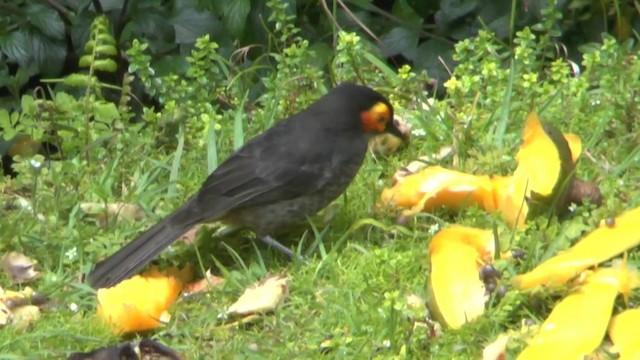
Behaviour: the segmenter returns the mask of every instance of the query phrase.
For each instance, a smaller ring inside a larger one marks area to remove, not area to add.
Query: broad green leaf
[[[419,70],[426,70],[430,78],[438,80],[438,83],[443,83],[449,78],[449,74],[443,62],[451,69],[454,65],[452,57],[454,50],[451,43],[440,39],[430,39],[420,44],[417,49],[417,55],[414,63],[414,67]]]
[[[12,128],[12,125],[10,120],[10,116],[7,110],[0,108],[0,129],[3,129],[3,133],[4,135],[6,129],[8,129]],[[2,155],[6,153],[6,149],[2,150],[1,146],[3,143],[3,139],[4,138],[0,137],[0,154],[3,154]]]
[[[346,0],[345,3],[350,4],[352,4],[367,10],[371,10],[373,7],[373,6],[370,0]]]
[[[33,58],[39,69],[41,74],[45,77],[53,77],[58,76],[63,67],[67,52],[66,45],[63,41],[53,40],[45,37],[39,34],[33,34],[31,41]]]
[[[115,104],[110,102],[96,102],[94,105],[94,112],[95,120],[106,123],[110,123],[120,118],[118,110]]]
[[[24,113],[31,114],[35,114],[36,108],[35,101],[33,97],[28,95],[23,95],[21,98],[21,111]]]
[[[27,21],[42,32],[45,36],[55,39],[60,40],[64,39],[65,34],[64,23],[57,12],[54,8],[35,2],[33,2],[27,6],[26,13]]]
[[[251,5],[249,0],[236,0],[232,1],[227,1],[224,8],[224,15],[223,20],[227,28],[231,33],[234,37],[240,37],[244,29],[247,17],[251,9]]]
[[[175,43],[182,44],[190,44],[195,43],[196,39],[203,35],[220,33],[223,29],[222,25],[219,20],[214,17],[211,13],[199,11],[192,7],[186,7],[178,10],[177,14],[171,20],[175,33]]]
[[[27,64],[30,57],[29,55],[31,51],[28,40],[28,36],[22,31],[16,31],[6,35],[0,35],[0,51],[6,55],[11,62],[15,62],[23,66]]]
[[[417,14],[415,10],[408,4],[406,0],[399,0],[394,3],[392,10],[392,14],[400,19],[405,27],[410,28],[413,30],[419,31],[423,21],[421,16]]]
[[[401,54],[408,58],[410,60],[414,60],[418,43],[418,32],[407,29],[403,27],[396,27],[381,37],[384,46],[383,50],[386,56],[391,56]]]

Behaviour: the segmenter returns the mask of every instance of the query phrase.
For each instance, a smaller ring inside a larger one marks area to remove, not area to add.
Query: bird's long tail
[[[109,287],[133,275],[150,262],[162,251],[200,221],[199,217],[190,210],[190,201],[186,204],[141,234],[131,242],[107,258],[97,264],[93,271],[88,276],[88,283],[95,288]]]

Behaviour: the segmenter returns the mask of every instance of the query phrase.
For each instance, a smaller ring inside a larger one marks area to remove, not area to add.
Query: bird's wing
[[[291,199],[313,193],[319,190],[331,179],[332,173],[331,169],[335,165],[334,147],[319,143],[323,137],[313,129],[305,128],[304,139],[296,137],[295,134],[302,134],[295,121],[288,124],[280,124],[249,142],[236,153],[231,156],[214,171],[204,183],[197,196],[199,207],[217,215],[235,208]]]

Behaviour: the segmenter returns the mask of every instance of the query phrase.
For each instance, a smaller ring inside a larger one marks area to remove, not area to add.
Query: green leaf
[[[110,123],[121,118],[117,108],[115,104],[110,102],[97,102],[93,104],[95,120],[101,122],[106,123]]]
[[[16,31],[6,35],[0,35],[0,51],[6,55],[10,62],[14,62],[24,66],[27,64],[30,58],[29,54],[31,52],[27,35],[22,31]]]
[[[65,58],[67,53],[66,46],[63,41],[53,40],[37,33],[31,33],[29,37],[31,49],[32,60],[37,64],[40,72],[45,77],[53,77],[58,75],[63,67]]]
[[[115,56],[116,54],[117,56],[117,51],[115,47],[112,45],[99,45],[96,49],[96,51],[98,54]]]
[[[416,59],[414,63],[415,68],[421,70],[426,70],[429,76],[430,77],[437,80],[440,85],[450,77],[445,64],[451,69],[454,65],[452,57],[454,50],[452,43],[438,39],[432,39],[424,42],[418,47]]]
[[[415,10],[408,4],[406,0],[399,0],[394,3],[392,10],[392,14],[402,20],[402,25],[415,31],[419,31],[422,25],[423,21],[421,16],[417,14]]]
[[[0,128],[8,128],[12,127],[9,114],[7,110],[0,108]]]
[[[416,55],[416,51],[419,39],[417,31],[412,31],[403,27],[396,27],[381,37],[383,44],[383,49],[385,56],[391,56],[401,54],[410,60],[414,60]]]
[[[21,98],[21,110],[23,113],[30,114],[35,114],[36,110],[36,108],[35,101],[33,97],[28,95],[23,95]]]
[[[93,57],[90,55],[83,55],[79,60],[79,67],[84,68],[89,68],[91,64]]]
[[[64,78],[63,83],[66,85],[73,87],[88,87],[91,81],[91,77],[87,74],[72,73]]]
[[[27,21],[42,32],[45,36],[55,39],[60,40],[64,39],[65,35],[64,23],[58,13],[51,7],[38,3],[30,3],[26,10],[26,17]]]
[[[94,69],[101,71],[110,72],[115,72],[117,69],[117,64],[114,60],[110,59],[98,59],[96,60],[95,60],[93,65]]]
[[[222,35],[223,27],[218,19],[208,12],[201,12],[192,7],[185,7],[178,10],[178,12],[171,21],[173,25],[175,33],[175,43],[182,44],[190,44],[194,43],[196,39],[206,34],[218,34]]]
[[[366,10],[370,10],[374,8],[374,6],[372,5],[370,0],[346,0],[345,3],[350,3],[359,7]]]
[[[441,21],[452,22],[468,15],[469,15],[478,8],[479,4],[479,0],[461,0],[457,1],[448,1],[442,2],[441,7],[436,16]]]
[[[249,13],[251,9],[251,5],[249,0],[236,0],[232,1],[227,1],[224,8],[224,15],[223,20],[227,29],[229,30],[234,37],[239,38],[242,34],[245,27],[246,20]]]

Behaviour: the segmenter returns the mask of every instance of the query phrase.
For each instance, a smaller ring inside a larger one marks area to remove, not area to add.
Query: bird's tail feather
[[[95,288],[109,287],[133,275],[143,267],[154,259],[157,255],[190,229],[193,226],[199,222],[194,216],[187,216],[189,211],[187,206],[184,206],[173,213],[141,234],[131,242],[104,260],[98,263],[94,269],[88,276],[88,283]]]

